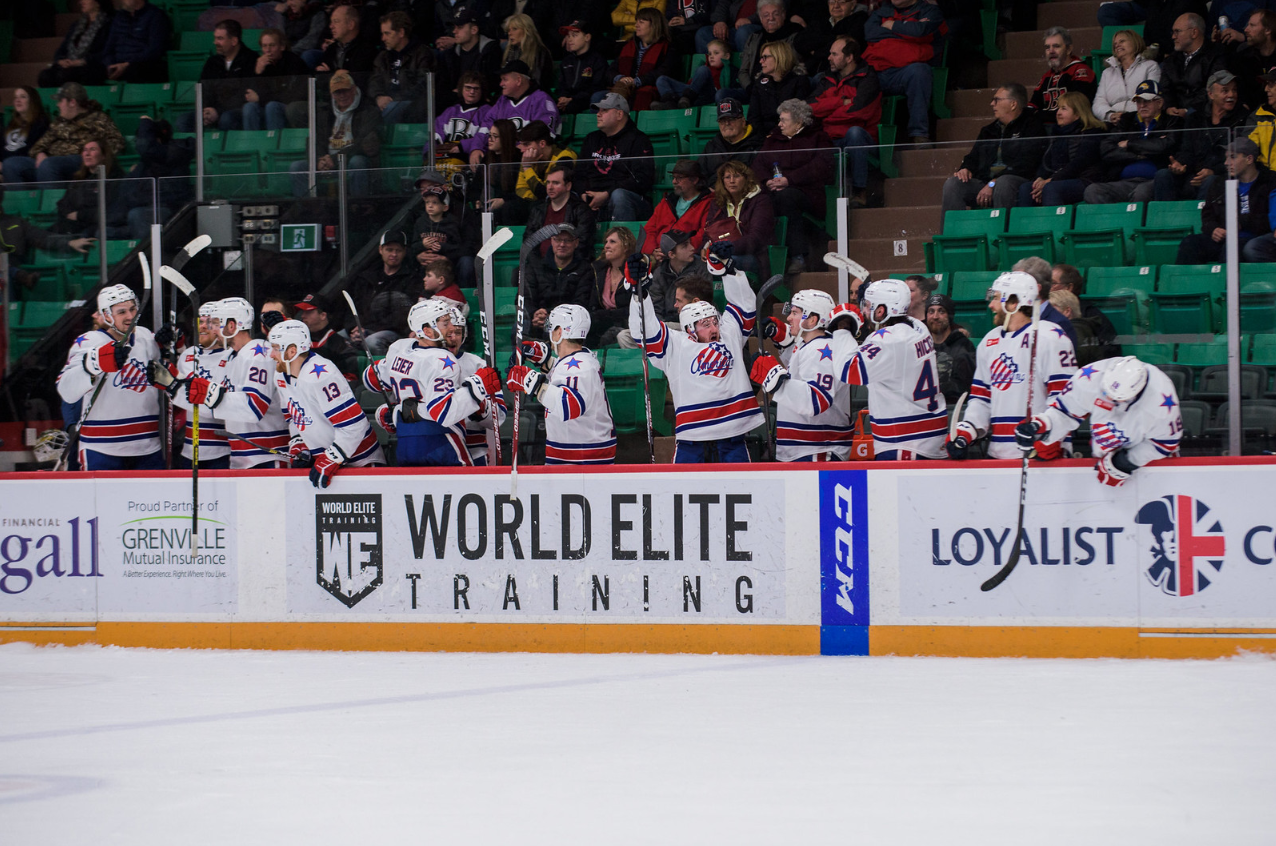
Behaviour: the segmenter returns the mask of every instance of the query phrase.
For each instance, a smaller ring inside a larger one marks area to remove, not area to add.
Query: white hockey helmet
[[[993,288],[1000,294],[1000,302],[1003,308],[1008,314],[1013,313],[1022,308],[1029,308],[1035,306],[1039,298],[1039,285],[1035,277],[1023,271],[1009,271],[1000,275],[993,284]],[[1013,311],[1007,308],[1007,300],[1012,296],[1017,297],[1017,305]]]
[[[679,313],[679,318],[682,329],[694,338],[696,325],[701,319],[712,318],[720,318],[719,313],[712,302],[700,300],[683,305]]]
[[[1137,397],[1144,389],[1148,380],[1148,366],[1135,356],[1125,356],[1112,361],[1101,375],[1101,389],[1108,398],[1116,402],[1127,402]]]
[[[100,290],[97,297],[97,308],[102,317],[103,322],[109,327],[114,328],[114,322],[111,312],[112,306],[131,301],[138,302],[136,294],[124,284],[118,284],[105,287]]]
[[[290,363],[298,357],[307,354],[311,347],[310,329],[302,322],[290,319],[282,321],[271,328],[268,337],[268,342],[274,347],[278,347],[285,364]],[[289,346],[296,346],[296,351],[293,356],[288,357],[287,353]]]
[[[59,460],[69,443],[69,438],[66,432],[60,429],[48,429],[41,433],[34,446],[33,451],[36,461],[42,463]]]
[[[822,329],[827,325],[830,315],[836,307],[836,303],[831,295],[823,291],[812,289],[807,289],[795,293],[783,309],[786,317],[794,310],[800,310],[803,315],[803,321],[807,317],[814,316],[818,318],[814,329]]]
[[[862,311],[874,327],[893,317],[898,317],[907,315],[911,300],[911,291],[906,282],[896,279],[883,279],[869,284],[864,293]],[[877,309],[883,306],[887,309],[881,321],[876,318]]]
[[[433,297],[417,303],[411,307],[408,316],[408,328],[420,339],[435,343],[443,342],[443,334],[437,325],[438,321],[443,318],[452,319],[452,312],[457,309],[446,300],[438,297]],[[427,325],[433,332],[433,337],[425,335],[423,330]]]
[[[255,314],[253,307],[246,299],[239,297],[231,297],[220,300],[215,303],[216,309],[213,316],[220,320],[221,327],[219,332],[223,338],[229,339],[234,336],[226,334],[226,326],[233,319],[236,323],[236,333],[251,331]]]
[[[546,324],[547,335],[552,339],[552,334],[555,328],[562,328],[561,340],[582,340],[587,337],[591,328],[591,318],[588,310],[578,304],[566,303],[558,305],[549,313]]]
[[[460,328],[461,334],[461,343],[462,345],[468,340],[468,323],[466,317],[458,306],[452,306],[449,313],[451,321],[451,326]]]

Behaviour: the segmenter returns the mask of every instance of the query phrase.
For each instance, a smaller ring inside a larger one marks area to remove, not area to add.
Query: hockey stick
[[[343,289],[342,294],[350,309],[361,337],[366,341],[367,336],[365,332],[356,306],[351,296],[348,291]],[[388,406],[392,409],[397,405],[397,401],[391,397],[382,384],[381,393]],[[378,381],[380,381],[379,374],[378,375]]]
[[[489,283],[486,272],[486,265],[498,249],[512,238],[513,232],[507,227],[503,227],[494,233],[482,246],[475,256],[481,263],[479,270],[479,278],[483,280],[483,303],[480,312],[480,320],[485,359],[488,367],[495,369],[495,353],[491,335],[495,317],[494,312],[494,285]],[[501,464],[501,451],[499,423],[494,397],[490,402],[493,441],[492,445],[494,466]]]
[[[192,527],[191,540],[192,564],[197,554],[198,544],[199,496],[198,492],[199,444],[199,403],[192,403]],[[160,268],[161,277],[171,283],[186,296],[191,305],[196,323],[198,323],[200,305],[198,292],[185,276],[172,266],[165,265]],[[188,256],[183,265],[189,260]]]
[[[655,464],[654,437],[654,421],[651,400],[651,394],[648,357],[646,348],[647,336],[647,327],[645,319],[646,309],[642,301],[643,292],[640,284],[632,296],[639,296],[640,331],[642,335],[640,343],[644,392],[647,437],[649,449],[649,463]]]
[[[961,421],[961,415],[968,397],[968,392],[963,392],[955,403],[950,421],[949,432],[949,439],[950,441],[956,437],[956,431],[957,427]]]
[[[762,308],[767,298],[779,287],[784,283],[784,274],[777,274],[772,276],[762,285],[757,294],[755,308],[755,331],[758,347],[758,356],[764,355],[763,342],[763,329]],[[766,419],[767,433],[767,447],[773,459],[776,453],[776,421],[770,411],[771,395],[764,390],[764,415]]]
[[[838,253],[829,251],[824,255],[823,260],[826,265],[839,269],[845,269],[851,277],[865,281],[870,281],[870,272],[857,262]]]
[[[981,585],[981,590],[985,592],[993,590],[1006,580],[1017,564],[1021,554],[1023,529],[1030,450],[1023,452],[1020,485],[1018,514],[1014,546],[1008,560],[999,571]],[[1035,385],[1036,354],[1038,337],[1037,333],[1041,307],[1039,303],[1033,310],[1031,329],[1033,334],[1030,350],[1030,357],[1028,373],[1028,393],[1025,419],[1031,420],[1033,412],[1032,408]]]
[[[552,224],[540,228],[525,240],[520,250],[519,273],[516,300],[514,351],[516,364],[523,365],[522,341],[525,312],[525,283],[527,259],[539,245],[559,232],[559,225]],[[520,442],[520,423],[523,392],[514,391],[515,408],[512,435],[511,476],[511,498],[517,498],[517,478]]]

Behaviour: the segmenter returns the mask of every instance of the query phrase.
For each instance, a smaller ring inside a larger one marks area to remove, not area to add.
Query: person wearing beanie
[[[939,387],[948,403],[953,403],[961,394],[969,391],[974,377],[976,361],[976,349],[968,336],[958,329],[954,321],[954,304],[950,297],[937,294],[927,299],[925,323],[931,334],[935,349],[938,368]]]

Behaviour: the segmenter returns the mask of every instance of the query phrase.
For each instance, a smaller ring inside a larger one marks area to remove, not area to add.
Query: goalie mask
[[[304,324],[296,320],[284,320],[270,330],[268,341],[273,347],[279,347],[280,357],[284,364],[288,364],[309,352],[311,347],[310,329]],[[291,357],[287,356],[288,348],[295,345],[296,351]]]
[[[59,429],[50,429],[41,433],[33,448],[33,452],[37,462],[44,463],[60,460],[69,442],[68,433]]]
[[[911,292],[906,282],[896,279],[884,279],[868,285],[863,297],[864,312],[873,326],[879,326],[894,317],[906,316],[911,302]],[[877,313],[880,306],[885,308],[884,316],[878,320]]]

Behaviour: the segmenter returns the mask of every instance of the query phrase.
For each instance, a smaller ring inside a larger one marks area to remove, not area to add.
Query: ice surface
[[[1269,844],[1276,841],[1276,662],[1262,657],[1196,662],[601,655],[597,656],[179,651],[0,646],[0,844],[364,844],[415,843],[764,844]]]

